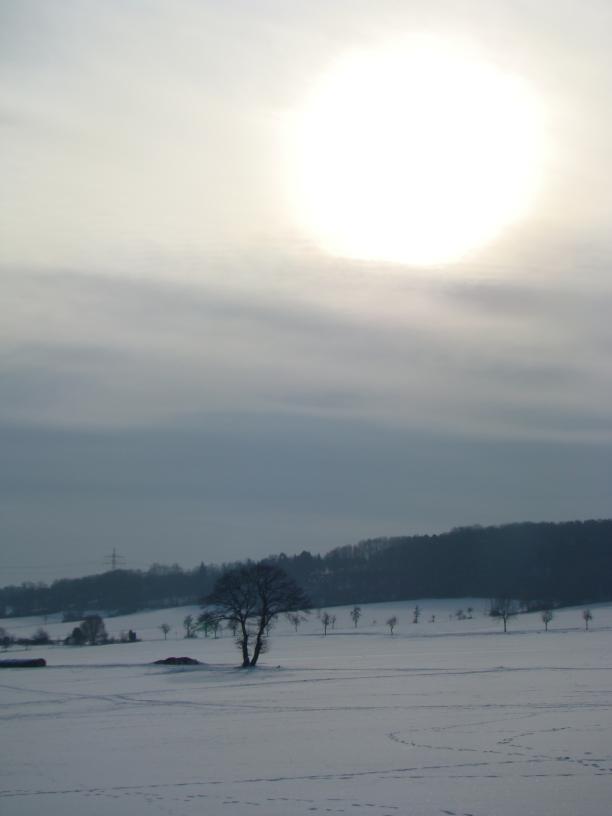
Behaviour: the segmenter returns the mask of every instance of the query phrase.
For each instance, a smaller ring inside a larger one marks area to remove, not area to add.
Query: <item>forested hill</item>
[[[283,567],[306,590],[315,606],[397,600],[424,597],[508,597],[551,605],[612,600],[612,520],[557,523],[521,523],[492,527],[463,527],[443,534],[374,539],[333,550],[323,557],[305,551],[295,556],[277,555],[266,559]],[[196,602],[209,592],[223,567],[203,564],[191,571],[176,566],[153,565],[148,571],[116,570],[77,579],[63,579],[48,585],[28,583],[0,589],[0,615],[20,615],[63,612],[76,618],[85,611],[127,612],[142,609]]]
[[[454,529],[445,534],[376,539],[331,551],[309,575],[303,568],[301,557],[278,560],[314,598],[321,599],[322,604],[383,601],[428,597],[503,597],[560,604],[591,602],[612,599],[612,520],[560,523],[519,523],[493,527],[474,526]]]

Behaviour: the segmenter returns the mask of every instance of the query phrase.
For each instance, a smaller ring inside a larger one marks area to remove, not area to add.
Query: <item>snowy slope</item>
[[[246,671],[235,668],[239,658],[230,636],[186,641],[180,636],[182,619],[196,608],[155,611],[105,621],[112,636],[132,627],[143,639],[140,643],[77,648],[57,646],[31,648],[27,655],[47,658],[47,669],[3,670],[0,674],[3,758],[0,768],[0,811],[4,816],[106,814],[279,814],[343,813],[502,816],[518,814],[604,816],[612,799],[612,606],[593,606],[592,632],[584,632],[580,609],[558,610],[547,634],[537,613],[514,618],[506,636],[497,622],[484,615],[484,600],[420,600],[421,621],[412,624],[412,603],[365,605],[358,629],[354,628],[347,608],[328,610],[337,616],[336,628],[324,638],[316,614],[295,634],[288,623],[280,620],[260,668]],[[55,638],[65,635],[74,625],[31,618],[0,621],[11,633],[27,635],[43,624]],[[159,657],[186,654],[204,662],[196,668],[169,668],[150,665]],[[383,622],[394,613],[400,618],[397,633],[391,638]],[[459,621],[448,616],[472,605],[474,619]],[[158,626],[165,621],[173,627],[166,643]]]

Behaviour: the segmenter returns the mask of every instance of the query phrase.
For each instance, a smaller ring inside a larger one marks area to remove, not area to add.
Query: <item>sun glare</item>
[[[449,264],[491,240],[530,209],[539,183],[542,149],[540,119],[535,99],[526,84],[486,63],[420,38],[378,51],[351,54],[338,61],[322,79],[297,118],[292,136],[292,199],[300,224],[324,250],[334,255],[418,265]]]

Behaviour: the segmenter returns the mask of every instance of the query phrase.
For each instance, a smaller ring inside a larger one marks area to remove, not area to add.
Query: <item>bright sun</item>
[[[535,99],[525,83],[481,61],[427,39],[415,38],[379,51],[354,53],[338,61],[321,81],[297,118],[292,136],[292,199],[301,225],[324,250],[334,255],[420,265],[444,264],[456,261],[498,235],[504,227],[522,217],[532,204],[539,180],[543,153],[540,117]]]

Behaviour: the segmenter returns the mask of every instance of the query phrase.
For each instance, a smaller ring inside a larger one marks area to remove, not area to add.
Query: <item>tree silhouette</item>
[[[45,645],[50,643],[50,637],[48,632],[43,628],[41,627],[36,630],[32,636],[31,641],[33,644],[40,645]]]
[[[499,618],[503,621],[504,633],[507,633],[507,623],[510,618],[516,616],[518,613],[518,607],[515,601],[511,599],[502,597],[503,598],[498,598],[491,602],[491,606],[489,614],[493,617]]]
[[[183,625],[185,632],[185,638],[189,639],[191,638],[195,638],[196,636],[197,623],[193,615],[189,614],[183,619]]]
[[[94,614],[85,617],[79,628],[83,637],[83,642],[93,645],[105,642],[107,638],[104,622],[100,615]]]
[[[306,615],[298,612],[290,612],[286,614],[287,619],[293,626],[296,633],[298,632],[298,629],[302,622],[306,620]]]
[[[221,625],[221,621],[214,613],[208,612],[204,612],[198,617],[197,628],[202,630],[207,638],[211,630],[215,639],[218,637],[219,629]]]
[[[548,631],[548,625],[552,620],[554,616],[552,610],[548,609],[544,609],[541,614],[541,619],[545,626],[545,630]]]
[[[290,578],[282,568],[263,562],[251,563],[228,570],[218,578],[212,591],[203,601],[204,611],[200,618],[210,615],[221,621],[236,625],[237,645],[241,652],[243,668],[254,667],[267,644],[267,633],[278,615],[308,609],[311,602],[294,580]]]

